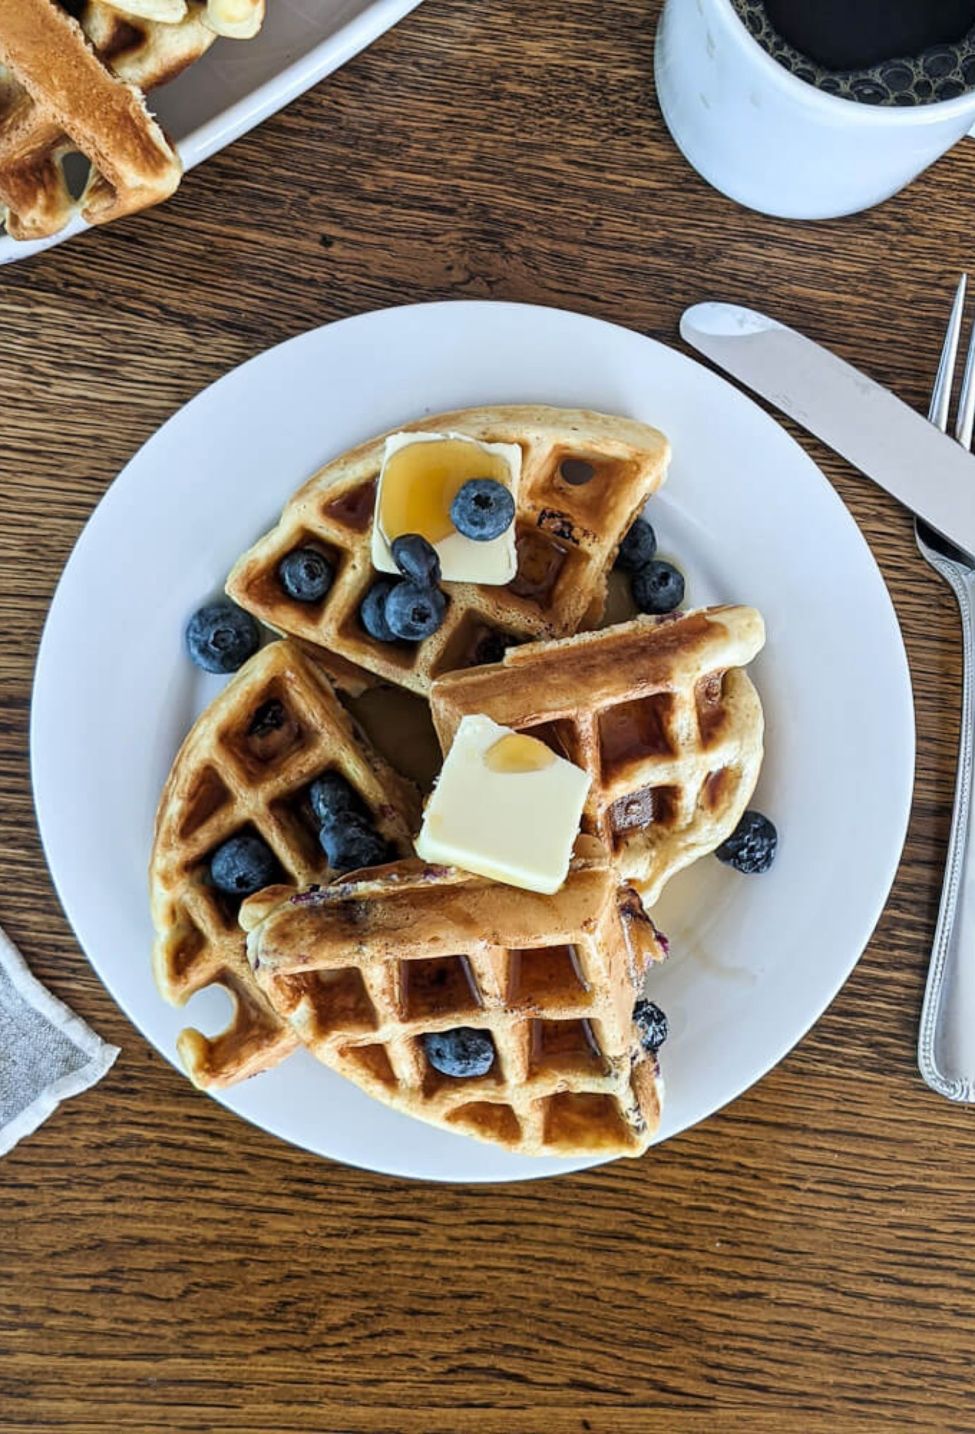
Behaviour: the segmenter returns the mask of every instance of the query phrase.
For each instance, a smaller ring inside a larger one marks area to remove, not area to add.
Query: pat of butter
[[[397,573],[389,543],[402,533],[388,530],[384,517],[384,492],[388,472],[401,477],[403,460],[397,457],[409,448],[410,482],[418,485],[416,513],[412,526],[402,529],[430,535],[422,530],[429,524],[444,531],[440,538],[430,537],[440,560],[442,580],[501,586],[514,578],[517,568],[516,538],[514,522],[500,537],[481,543],[458,533],[449,520],[449,501],[439,501],[445,492],[451,496],[470,478],[489,477],[506,484],[517,502],[523,452],[517,444],[483,443],[458,433],[403,432],[387,436],[377,492],[371,554],[373,566],[381,572]],[[428,477],[430,501],[425,498]]]
[[[426,861],[453,865],[500,882],[546,894],[555,893],[564,883],[590,783],[589,775],[533,738],[511,732],[482,714],[463,718],[425,812],[423,826],[416,843],[417,854]]]

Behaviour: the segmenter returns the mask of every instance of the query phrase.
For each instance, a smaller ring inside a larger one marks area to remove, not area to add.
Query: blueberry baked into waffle
[[[223,598],[200,607],[184,634],[191,659],[210,672],[236,674],[186,738],[160,800],[151,870],[156,982],[173,1002],[215,983],[236,998],[231,1026],[212,1040],[184,1030],[177,1048],[195,1083],[220,1087],[271,1066],[299,1045],[381,1101],[432,1124],[529,1155],[640,1155],[657,1132],[663,1090],[658,1056],[668,1022],[652,998],[653,968],[668,948],[648,912],[672,873],[712,850],[741,872],[768,869],[777,838],[768,818],[746,810],[762,764],[763,713],[745,668],[765,642],[761,616],[745,606],[681,611],[684,575],[657,554],[655,533],[640,511],[664,479],[670,447],[654,428],[601,414],[525,406],[466,410],[427,419],[364,444],[329,464],[294,494],[277,525],[235,564]],[[396,691],[432,717],[443,760],[422,811],[416,790],[396,772],[399,728],[376,733],[393,764],[377,755],[351,714],[364,695],[391,704]],[[612,566],[626,579],[641,617],[599,630]],[[260,650],[259,620],[287,636]]]
[[[249,929],[248,953],[258,983],[271,1005],[316,1057],[384,1102],[423,1120],[531,1155],[563,1155],[589,1151],[611,1155],[641,1155],[658,1127],[662,1090],[656,1053],[645,1044],[633,1014],[650,964],[664,955],[653,926],[631,893],[623,891],[599,841],[581,836],[564,883],[554,895],[543,895],[411,860],[297,895],[274,887],[245,901],[240,920]]]
[[[162,201],[177,188],[183,171],[177,152],[146,106],[145,94],[170,81],[203,55],[217,37],[248,38],[260,29],[265,0],[59,0],[0,0],[0,220],[14,239],[36,239],[57,234],[77,212],[90,223],[102,223]],[[88,175],[79,194],[65,164],[70,157],[87,161]]]

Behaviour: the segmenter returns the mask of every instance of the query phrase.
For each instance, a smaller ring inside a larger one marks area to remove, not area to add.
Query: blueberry
[[[715,855],[723,862],[744,874],[758,874],[766,872],[771,866],[776,855],[778,836],[774,824],[758,811],[750,810],[744,813],[734,832],[720,845],[716,848]]]
[[[320,843],[330,867],[340,873],[382,864],[387,859],[387,845],[384,839],[371,825],[367,817],[352,811],[337,813],[323,823],[319,836]]]
[[[640,1033],[640,1044],[649,1053],[654,1055],[668,1038],[668,1023],[666,1015],[655,1003],[647,999],[640,999],[635,1004],[633,1011],[633,1020]]]
[[[356,792],[344,777],[336,771],[328,771],[311,783],[308,790],[309,799],[314,815],[320,826],[351,812],[361,815],[362,805]]]
[[[380,579],[369,589],[361,603],[359,611],[360,620],[366,632],[375,640],[385,643],[390,643],[396,640],[395,635],[386,621],[386,604],[388,596],[396,584],[393,579]]]
[[[278,564],[277,571],[278,578],[286,594],[294,600],[305,603],[318,602],[326,596],[332,585],[334,577],[334,566],[323,553],[311,547],[301,547],[293,550],[285,555]]]
[[[616,567],[623,570],[633,572],[647,565],[653,560],[657,545],[655,532],[649,522],[641,517],[637,517],[621,542],[615,562]]]
[[[186,645],[191,659],[204,670],[214,673],[229,673],[235,671],[257,650],[260,638],[257,623],[250,615],[228,600],[221,599],[202,606],[191,618],[185,632]]]
[[[515,504],[510,490],[503,484],[493,479],[477,478],[465,482],[451,503],[450,517],[458,532],[476,541],[488,541],[498,538],[511,526],[515,515]]]
[[[447,604],[443,594],[436,586],[429,589],[404,580],[395,585],[388,595],[385,606],[385,619],[394,636],[409,641],[419,641],[437,631],[443,622]]]
[[[277,862],[271,850],[260,837],[249,833],[230,838],[215,851],[210,862],[210,872],[213,883],[219,890],[234,896],[245,897],[271,884],[278,874]]]
[[[492,1037],[489,1032],[467,1027],[459,1027],[447,1031],[425,1034],[422,1038],[426,1056],[433,1068],[444,1075],[462,1078],[482,1076],[490,1070],[494,1062],[495,1050]]]
[[[434,586],[440,581],[441,569],[439,557],[434,548],[425,538],[417,534],[405,534],[394,539],[391,545],[391,555],[397,567],[404,577],[421,587]]]
[[[631,579],[631,588],[634,601],[641,612],[652,614],[666,614],[677,608],[684,599],[685,584],[683,576],[673,565],[664,561],[653,561],[636,571]]]

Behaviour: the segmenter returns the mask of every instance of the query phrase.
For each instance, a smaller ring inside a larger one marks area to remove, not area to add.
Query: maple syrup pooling
[[[503,736],[484,752],[485,765],[494,773],[521,774],[544,770],[556,760],[555,753],[539,739],[522,734],[514,733]]]
[[[355,487],[351,491],[332,500],[326,504],[326,514],[356,532],[365,532],[369,527],[373,517],[378,479],[373,479],[368,483]]]
[[[474,478],[490,478],[510,487],[510,471],[502,455],[485,452],[475,441],[436,438],[426,442],[411,443],[390,455],[383,470],[379,517],[380,527],[388,543],[402,534],[417,533],[435,545],[456,532],[450,515],[450,507],[463,485]]]

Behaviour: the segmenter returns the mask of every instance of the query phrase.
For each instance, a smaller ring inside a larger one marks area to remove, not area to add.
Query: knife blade
[[[805,336],[756,311],[727,303],[703,303],[688,308],[681,317],[680,332],[685,341],[750,389],[766,398],[968,554],[975,554],[975,457],[877,382]]]

